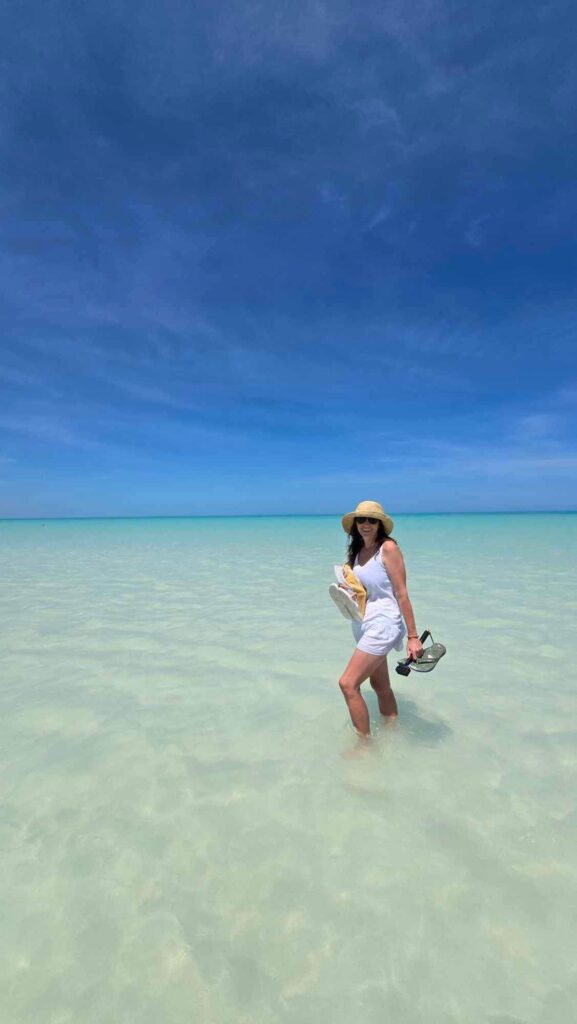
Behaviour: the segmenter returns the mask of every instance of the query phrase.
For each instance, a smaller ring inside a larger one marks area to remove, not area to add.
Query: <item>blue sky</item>
[[[391,511],[577,509],[577,320],[575,297],[577,198],[577,74],[573,52],[577,15],[571,3],[526,0],[523,4],[322,0],[211,3],[103,0],[97,4],[23,2],[3,9],[3,98],[0,106],[1,166],[0,516],[294,513],[346,511],[360,500],[376,497]]]

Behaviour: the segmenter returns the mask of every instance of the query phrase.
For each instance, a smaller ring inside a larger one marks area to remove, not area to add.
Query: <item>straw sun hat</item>
[[[359,516],[363,516],[380,520],[383,524],[387,534],[391,534],[394,526],[393,521],[387,514],[379,503],[375,501],[364,501],[359,503],[354,511],[347,514],[342,518],[342,525],[345,532],[350,534],[355,518]]]

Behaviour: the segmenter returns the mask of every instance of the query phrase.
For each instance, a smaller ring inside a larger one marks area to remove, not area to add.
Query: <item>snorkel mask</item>
[[[433,636],[429,630],[425,630],[419,639],[423,645],[429,637],[432,643],[424,649],[422,655],[417,659],[407,658],[397,663],[396,670],[397,673],[404,676],[408,676],[411,671],[422,672],[429,672],[433,670],[438,662],[446,654],[446,647],[439,643],[434,642]]]

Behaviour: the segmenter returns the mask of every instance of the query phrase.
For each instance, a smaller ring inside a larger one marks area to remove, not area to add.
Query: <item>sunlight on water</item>
[[[351,650],[350,630],[326,595],[345,538],[336,519],[290,519],[0,523],[2,563],[2,798],[0,828],[3,848],[0,1010],[6,1024],[190,1024],[351,1024],[480,1024],[570,1024],[577,998],[574,958],[577,894],[575,671],[567,644],[577,608],[577,516],[400,517],[396,534],[406,555],[417,621],[448,646],[448,655],[431,676],[395,677],[401,717],[394,726],[379,725],[376,703],[368,692],[375,741],[363,757],[345,757],[355,746],[337,681]]]

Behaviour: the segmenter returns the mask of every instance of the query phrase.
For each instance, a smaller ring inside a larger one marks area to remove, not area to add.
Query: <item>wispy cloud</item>
[[[66,446],[79,447],[91,447],[91,442],[81,439],[71,430],[57,419],[46,416],[35,415],[23,417],[8,415],[0,415],[0,430],[18,434],[24,434],[42,442],[48,442]]]
[[[12,385],[18,385],[24,388],[34,388],[46,385],[46,381],[41,377],[35,374],[12,368],[0,366],[0,380]]]
[[[560,387],[557,393],[557,397],[560,402],[572,405],[577,402],[577,383],[572,384],[567,384]]]
[[[151,387],[135,384],[121,380],[115,380],[112,384],[121,391],[141,402],[170,407],[176,409],[180,409],[189,411],[193,407],[192,403],[184,401],[180,401],[167,392],[159,388]]]

